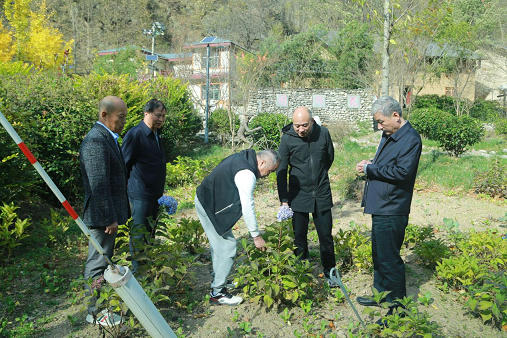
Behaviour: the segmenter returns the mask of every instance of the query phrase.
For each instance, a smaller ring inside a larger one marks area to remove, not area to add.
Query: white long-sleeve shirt
[[[252,237],[256,237],[260,235],[260,232],[257,224],[255,210],[253,194],[256,183],[256,178],[255,174],[251,171],[246,169],[240,171],[235,175],[234,180],[235,184],[238,188],[240,200],[241,203],[243,216],[247,227]]]

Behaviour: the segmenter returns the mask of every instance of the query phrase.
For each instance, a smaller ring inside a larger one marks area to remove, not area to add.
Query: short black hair
[[[167,112],[166,106],[165,105],[162,101],[155,99],[151,99],[145,104],[144,108],[144,112],[147,112],[152,113],[157,109],[162,108],[162,110]]]

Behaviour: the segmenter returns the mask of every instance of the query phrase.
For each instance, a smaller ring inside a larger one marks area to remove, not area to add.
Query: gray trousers
[[[215,293],[220,292],[226,285],[227,280],[233,265],[237,250],[237,242],[232,233],[232,229],[222,236],[220,236],[216,231],[199,200],[196,195],[194,200],[197,213],[203,228],[209,240],[213,269],[213,280],[211,284],[211,287]]]
[[[103,274],[108,265],[103,256],[98,253],[94,246],[90,242],[89,245],[87,261],[86,261],[84,273],[84,278],[86,279],[90,278],[95,279]],[[103,248],[107,256],[111,259],[113,257],[116,234],[105,234],[105,227],[100,228],[90,228],[89,230],[91,234]],[[95,300],[92,299],[88,307],[88,311],[91,315],[95,310]],[[85,286],[87,296],[91,295],[91,291],[88,285]]]

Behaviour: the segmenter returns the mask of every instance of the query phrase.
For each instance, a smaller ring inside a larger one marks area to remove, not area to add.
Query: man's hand
[[[363,160],[357,164],[356,167],[356,171],[359,173],[364,173],[364,165],[367,164],[371,164],[371,161]]]
[[[119,223],[115,222],[111,224],[106,226],[105,234],[115,234],[117,232],[118,228],[118,224]]]
[[[266,244],[262,236],[260,235],[258,236],[253,238],[254,243],[257,249],[258,249],[264,252],[266,250],[265,245]]]

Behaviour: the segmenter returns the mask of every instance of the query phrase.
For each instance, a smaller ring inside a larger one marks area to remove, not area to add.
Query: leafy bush
[[[484,130],[481,123],[478,120],[468,116],[451,116],[444,120],[442,125],[438,128],[436,138],[440,147],[447,151],[451,152],[454,156],[458,156],[465,151],[466,146],[473,145],[481,141],[481,140],[484,135]]]
[[[479,260],[474,256],[469,256],[461,255],[459,256],[454,256],[444,259],[440,262],[437,262],[436,270],[438,278],[445,282],[447,282],[449,286],[453,286],[457,288],[463,288],[478,282],[488,269],[486,267],[481,265]]]
[[[451,115],[449,113],[434,107],[428,107],[424,108],[413,109],[410,113],[409,120],[413,127],[423,136],[429,139],[433,140],[437,140],[437,134],[438,130],[445,120],[447,120]]]
[[[237,114],[227,110],[223,109],[216,109],[211,113],[209,121],[209,128],[211,132],[215,133],[218,137],[221,143],[224,144],[232,139],[230,138],[235,135],[238,130],[240,126],[240,122],[239,118]]]
[[[433,270],[439,261],[450,256],[451,252],[450,250],[443,240],[439,239],[433,239],[431,240],[422,242],[417,246],[415,247],[414,251],[420,258],[425,265]]]
[[[175,187],[190,183],[198,184],[221,162],[222,158],[210,158],[201,160],[199,159],[193,159],[189,157],[178,156],[174,162],[167,164],[167,172],[166,185],[169,187]]]
[[[82,140],[97,119],[98,102],[107,95],[117,95],[125,101],[129,110],[128,120],[122,135],[142,119],[144,105],[149,99],[159,98],[166,104],[168,112],[166,119],[167,128],[163,128],[162,137],[168,158],[174,158],[177,146],[187,146],[201,127],[201,119],[193,108],[186,86],[176,79],[159,77],[155,80],[147,82],[140,82],[132,80],[126,75],[119,76],[94,74],[82,77],[58,76],[52,73],[19,71],[20,73],[3,75],[0,71],[0,109],[9,120],[65,196],[72,202],[83,195],[82,180],[79,168],[78,153]],[[8,199],[29,195],[20,191],[20,186],[26,191],[49,195],[57,203],[42,181],[35,187],[33,170],[18,170],[26,167],[22,154],[18,151],[5,133],[0,130],[0,139],[9,145],[0,149],[1,170],[0,179],[0,198]]]
[[[312,273],[312,268],[308,260],[299,260],[294,254],[292,227],[291,220],[271,224],[265,228],[266,252],[262,252],[256,248],[252,241],[242,238],[241,245],[243,251],[238,258],[237,271],[233,278],[243,287],[243,292],[256,303],[261,302],[268,307],[284,302],[296,305],[302,300],[310,299],[312,295],[312,286],[315,282]]]
[[[371,269],[373,267],[371,247],[370,238],[365,234],[366,230],[365,226],[359,226],[352,222],[351,223],[352,230],[343,231],[343,229],[339,229],[338,233],[334,236],[335,252],[337,258],[342,261],[342,267],[352,267],[359,271]]]
[[[16,212],[17,207],[12,203],[8,204],[4,203],[0,208],[0,250],[1,254],[9,259],[10,256],[14,248],[20,245],[24,238],[28,237],[28,235],[25,231],[27,227],[31,225],[31,223],[29,219],[20,220]]]
[[[419,108],[434,109],[440,110],[454,115],[456,114],[455,105],[454,99],[452,97],[443,95],[441,96],[434,94],[430,94],[428,95],[423,95],[417,96],[412,105],[412,109],[421,109]]]
[[[127,46],[116,54],[112,54],[107,56],[97,56],[93,64],[93,71],[99,74],[126,74],[137,79],[139,71],[145,68],[144,54],[134,46]]]
[[[365,308],[364,313],[374,320],[379,316],[380,322],[384,324],[379,325],[378,322],[366,326],[365,331],[366,335],[371,334],[374,336],[387,337],[425,337],[440,336],[442,331],[436,322],[430,320],[431,316],[426,312],[419,312],[418,305],[411,296],[396,300],[403,306],[393,310],[391,314],[384,315],[374,307]],[[377,292],[374,288],[374,300],[377,301],[382,309],[387,310],[392,303],[387,302],[380,302],[385,296],[386,292]],[[379,328],[381,331],[379,335]]]
[[[167,231],[171,236],[172,241],[181,245],[181,250],[188,252],[193,255],[204,252],[204,245],[208,243],[207,237],[204,234],[204,230],[199,220],[196,220],[187,218],[183,218],[179,220],[177,225],[167,227]],[[164,221],[164,217],[161,220],[162,224]],[[167,219],[165,224],[168,224]]]
[[[504,328],[507,324],[507,275],[504,271],[497,273],[490,272],[481,285],[473,285],[470,289],[470,298],[468,299],[467,304],[473,314],[480,315],[484,323],[490,321],[499,328]]]
[[[485,100],[481,99],[477,99],[474,103],[470,109],[469,114],[471,117],[476,118],[482,121],[491,122],[496,120],[500,117],[505,115],[502,105],[497,101]]]
[[[500,135],[507,135],[507,118],[499,118],[495,123],[495,132]]]
[[[477,172],[474,180],[475,184],[475,192],[479,194],[485,194],[491,197],[507,198],[507,174],[502,166],[496,160],[491,169],[484,172]]]
[[[271,113],[261,113],[256,116],[250,121],[249,126],[252,129],[261,126],[262,130],[255,131],[252,135],[254,139],[255,144],[257,144],[259,148],[266,149],[278,149],[280,141],[281,135],[281,130],[284,126],[290,122],[289,118],[285,114]]]

